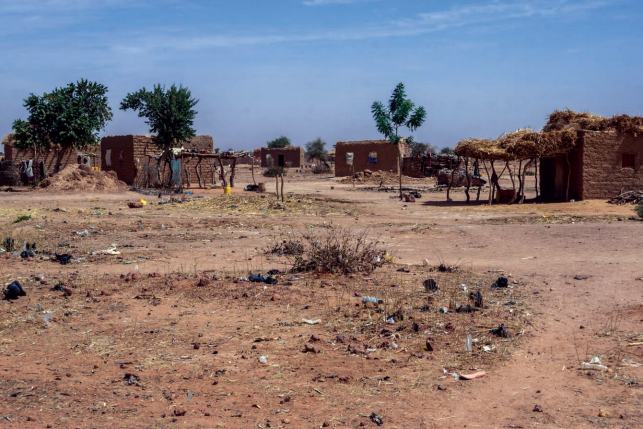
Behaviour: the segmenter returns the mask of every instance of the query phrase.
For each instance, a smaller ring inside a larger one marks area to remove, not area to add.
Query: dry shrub
[[[267,249],[265,253],[281,256],[298,256],[304,254],[304,244],[300,240],[294,239],[289,239],[287,240],[283,240],[274,244]]]
[[[635,211],[638,215],[639,217],[643,218],[643,201],[641,202],[639,202],[635,207]]]
[[[370,273],[383,264],[386,253],[379,245],[379,243],[370,240],[365,232],[354,233],[346,229],[333,227],[322,233],[305,235],[303,239],[304,243],[304,253],[294,258],[293,270],[298,272],[311,271],[326,273],[350,274],[359,272]]]

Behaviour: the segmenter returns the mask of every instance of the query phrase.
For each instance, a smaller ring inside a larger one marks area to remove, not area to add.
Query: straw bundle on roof
[[[555,111],[550,115],[547,124],[543,127],[543,131],[559,131],[569,129],[577,130],[604,131],[614,130],[623,133],[627,133],[635,135],[643,134],[643,117],[624,115],[619,115],[611,117],[605,117],[589,113],[580,113],[567,109]]]
[[[506,160],[510,159],[509,154],[502,148],[498,144],[496,140],[470,138],[469,139],[465,139],[459,142],[454,151],[459,156],[489,160]]]
[[[521,129],[511,133],[507,133],[498,139],[498,145],[506,151],[512,159],[530,159],[553,155],[566,152],[573,148],[577,140],[576,131],[567,129],[558,131],[539,132],[529,129]]]

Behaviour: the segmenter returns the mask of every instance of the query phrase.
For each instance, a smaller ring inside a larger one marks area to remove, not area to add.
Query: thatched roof
[[[554,111],[550,116],[548,121],[541,132],[530,129],[520,129],[516,131],[504,134],[495,140],[481,139],[472,138],[463,140],[456,146],[455,153],[460,156],[490,160],[515,160],[537,158],[565,153],[574,148],[578,139],[578,133],[582,131],[613,131],[635,135],[643,135],[643,117],[637,117],[626,115],[613,116],[608,118],[588,113],[579,113],[568,110]]]
[[[560,131],[568,129],[572,129],[578,131],[582,130],[595,131],[614,131],[636,135],[643,134],[643,117],[624,115],[619,115],[610,117],[606,117],[584,112],[580,113],[568,109],[554,111],[549,117],[548,121],[543,128],[544,132],[553,131]]]
[[[504,149],[499,146],[497,140],[481,139],[469,138],[459,142],[455,148],[454,151],[458,156],[489,160],[507,160],[511,158]]]

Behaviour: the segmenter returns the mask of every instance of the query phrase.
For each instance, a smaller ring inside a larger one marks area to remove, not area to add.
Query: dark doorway
[[[285,167],[285,156],[283,154],[279,154],[281,155],[278,155],[278,166],[281,167]]]

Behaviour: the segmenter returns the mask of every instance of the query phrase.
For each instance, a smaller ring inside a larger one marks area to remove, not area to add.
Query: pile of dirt
[[[73,191],[90,192],[94,191],[107,192],[116,192],[128,190],[128,186],[123,182],[118,179],[116,173],[112,171],[105,172],[99,171],[95,171],[87,167],[74,164],[66,167],[55,175],[44,180],[40,183],[41,188],[51,191]]]

